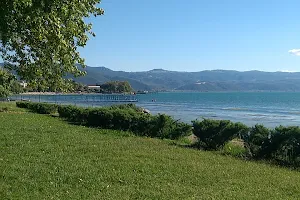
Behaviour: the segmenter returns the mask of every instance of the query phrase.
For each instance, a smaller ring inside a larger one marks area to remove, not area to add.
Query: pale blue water
[[[258,123],[263,124],[269,127],[274,127],[280,125],[300,125],[300,93],[272,93],[253,92],[249,93],[154,93],[142,95],[138,95],[138,100],[137,105],[145,108],[149,110],[154,114],[159,113],[165,113],[183,121],[188,122],[192,120],[204,118],[225,119],[242,122],[250,126]],[[67,104],[73,104],[87,106],[101,106],[103,103],[90,102],[82,101],[82,95],[67,95],[60,99],[54,96],[46,96],[34,97],[36,101],[49,101]],[[89,97],[93,97],[97,98],[97,95],[89,95]]]
[[[148,109],[154,113],[166,113],[184,121],[188,122],[195,119],[207,118],[220,119],[228,119],[233,121],[242,122],[250,126],[258,123],[263,124],[269,127],[274,127],[280,125],[300,125],[300,93],[264,93],[256,92],[258,93],[251,92],[253,93],[166,93],[148,94],[144,96],[140,96],[140,105]],[[152,98],[156,100],[156,102],[151,102]]]

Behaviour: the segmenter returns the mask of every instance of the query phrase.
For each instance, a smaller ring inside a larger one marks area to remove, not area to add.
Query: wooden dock
[[[94,103],[108,102],[117,103],[131,103],[138,102],[137,96],[136,95],[114,94],[62,94],[48,95],[38,94],[36,95],[17,95],[10,97],[11,100],[24,101],[42,102],[63,103],[67,103],[67,102],[75,104],[78,103],[87,103],[85,104]]]

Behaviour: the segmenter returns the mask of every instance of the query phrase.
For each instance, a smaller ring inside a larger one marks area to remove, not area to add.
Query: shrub
[[[85,124],[88,122],[89,114],[89,109],[77,107],[75,106],[67,105],[69,106],[58,106],[58,110],[59,116],[68,120],[69,121],[74,123]]]
[[[113,121],[112,125],[114,129],[128,131],[126,130],[136,131],[132,128],[131,123],[132,125],[132,116],[136,113],[134,113],[135,111],[128,109],[114,109],[116,110],[112,110],[108,111],[111,112],[113,117],[112,121]]]
[[[31,103],[30,105],[29,103],[29,108],[35,112],[41,114],[51,114],[57,112],[57,105],[53,104],[41,103]]]
[[[231,140],[236,137],[246,134],[248,131],[248,127],[241,123],[234,123],[228,120],[218,120],[204,119],[201,121],[192,121],[194,129],[193,128],[193,132],[198,138],[198,145],[203,148],[209,150],[217,150],[221,148],[221,147],[225,145],[225,143]]]
[[[252,127],[249,133],[249,135],[244,137],[244,140],[249,151],[252,157],[258,159],[265,159],[276,162],[282,165],[296,166],[300,166],[300,128],[296,126],[287,127],[281,126],[277,127],[272,130],[266,128],[262,125],[257,125]]]
[[[153,134],[151,134],[153,127],[152,122],[154,118],[154,116],[146,114],[139,113],[135,113],[135,114],[131,116],[131,129],[134,133],[135,135],[142,136],[150,136]]]
[[[262,125],[258,125],[258,124],[251,128],[250,129],[249,133],[242,136],[243,139],[245,143],[249,153],[251,157],[256,158],[260,158],[265,157],[265,150],[263,149],[266,149],[270,142],[269,137],[270,139],[271,134],[271,130],[267,128]]]
[[[106,128],[110,129],[111,128],[113,127],[113,116],[112,111],[108,110],[110,109],[102,108],[96,108],[94,109],[90,109],[89,112],[87,121],[87,125],[95,127]]]
[[[27,102],[18,102],[16,103],[17,107],[24,108],[31,110],[33,112],[41,114],[49,114],[57,112],[57,105],[53,104],[43,103]]]
[[[172,131],[171,133],[170,131],[169,138],[172,139],[177,139],[188,136],[192,135],[192,126],[188,124],[181,122],[176,122],[176,126],[175,127]]]
[[[71,122],[76,123],[85,124],[88,126],[111,129],[127,131],[130,131],[137,135],[144,136],[163,138],[173,139],[177,139],[184,136],[190,135],[192,127],[189,125],[181,122],[175,121],[172,117],[165,115],[160,115],[154,116],[142,113],[142,110],[133,104],[128,104],[126,105],[116,105],[109,107],[88,109],[75,107],[76,106],[59,106],[58,108],[59,116],[66,119]]]
[[[188,124],[176,121],[171,117],[167,115],[163,114],[159,114],[157,115],[152,117],[150,124],[151,131],[149,136],[152,137],[164,138],[173,139],[177,139],[181,137],[187,136],[192,134],[191,133],[192,127]]]
[[[154,116],[151,121],[150,123],[151,129],[150,135],[148,136],[153,137],[166,138],[167,135],[171,132],[172,126],[172,119],[171,117],[164,114],[159,114],[155,116]]]
[[[16,102],[16,106],[20,108],[29,108],[29,103],[31,102],[23,102],[19,101],[21,102]]]
[[[8,88],[4,87],[1,85],[0,86],[0,98],[2,98],[6,99],[11,93]]]
[[[113,105],[108,108],[112,110],[118,109],[122,109],[125,110],[131,109],[137,112],[142,112],[143,110],[142,108],[135,105],[135,104],[129,103],[131,104],[125,104]]]
[[[266,158],[274,160],[280,164],[286,165],[299,166],[300,166],[300,129],[298,126],[294,126],[286,127],[280,126],[275,128],[272,132],[269,144],[265,147],[263,152],[262,152],[265,156]]]
[[[33,112],[44,114],[50,114],[58,111],[60,117],[64,118],[70,122],[95,127],[119,130],[130,131],[137,135],[162,138],[175,139],[190,135],[192,127],[190,125],[176,121],[171,117],[167,115],[159,115],[153,116],[148,114],[144,114],[141,109],[133,104],[119,105],[115,105],[110,107],[98,108],[84,108],[68,105],[58,106],[54,104],[25,102],[17,102],[18,107],[30,109]]]

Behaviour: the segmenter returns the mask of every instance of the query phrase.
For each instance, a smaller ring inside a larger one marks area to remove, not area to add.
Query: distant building
[[[93,89],[100,90],[101,87],[96,85],[88,85],[88,89]]]
[[[20,84],[23,88],[26,88],[28,84],[24,81],[21,81]]]

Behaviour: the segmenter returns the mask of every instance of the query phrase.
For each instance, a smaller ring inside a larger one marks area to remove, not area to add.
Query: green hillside
[[[0,114],[1,125],[0,134],[0,195],[1,199],[152,199],[300,199],[300,176],[299,172],[252,162],[248,162],[212,153],[176,146],[172,141],[168,141],[132,136],[128,133],[116,131],[95,129],[71,125],[55,117],[30,113],[16,107],[12,104],[0,103]]]
[[[287,91],[295,91],[300,92],[300,72],[289,73],[287,72],[274,72],[252,71],[241,72],[232,70],[210,70],[194,72],[183,72],[171,71],[160,69],[155,69],[148,71],[140,72],[136,72],[114,71],[105,67],[91,67],[87,66],[84,70],[87,72],[86,76],[73,78],[76,81],[88,85],[102,84],[109,81],[113,81],[117,80],[122,81],[128,81],[134,90],[168,90],[191,91],[217,91]],[[204,82],[207,84],[198,84]],[[68,78],[72,78],[69,75]]]
[[[76,79],[76,80],[86,84],[96,80],[99,82],[104,82],[108,80],[115,80],[117,79],[129,81],[135,90],[167,90],[212,91],[300,91],[300,73],[274,72],[250,71],[242,72],[230,70],[216,70],[193,72],[183,72],[169,71],[161,69],[156,69],[143,72],[134,72],[114,71],[104,67],[86,67],[87,77]],[[206,86],[205,84],[200,85],[201,82],[206,82]]]

